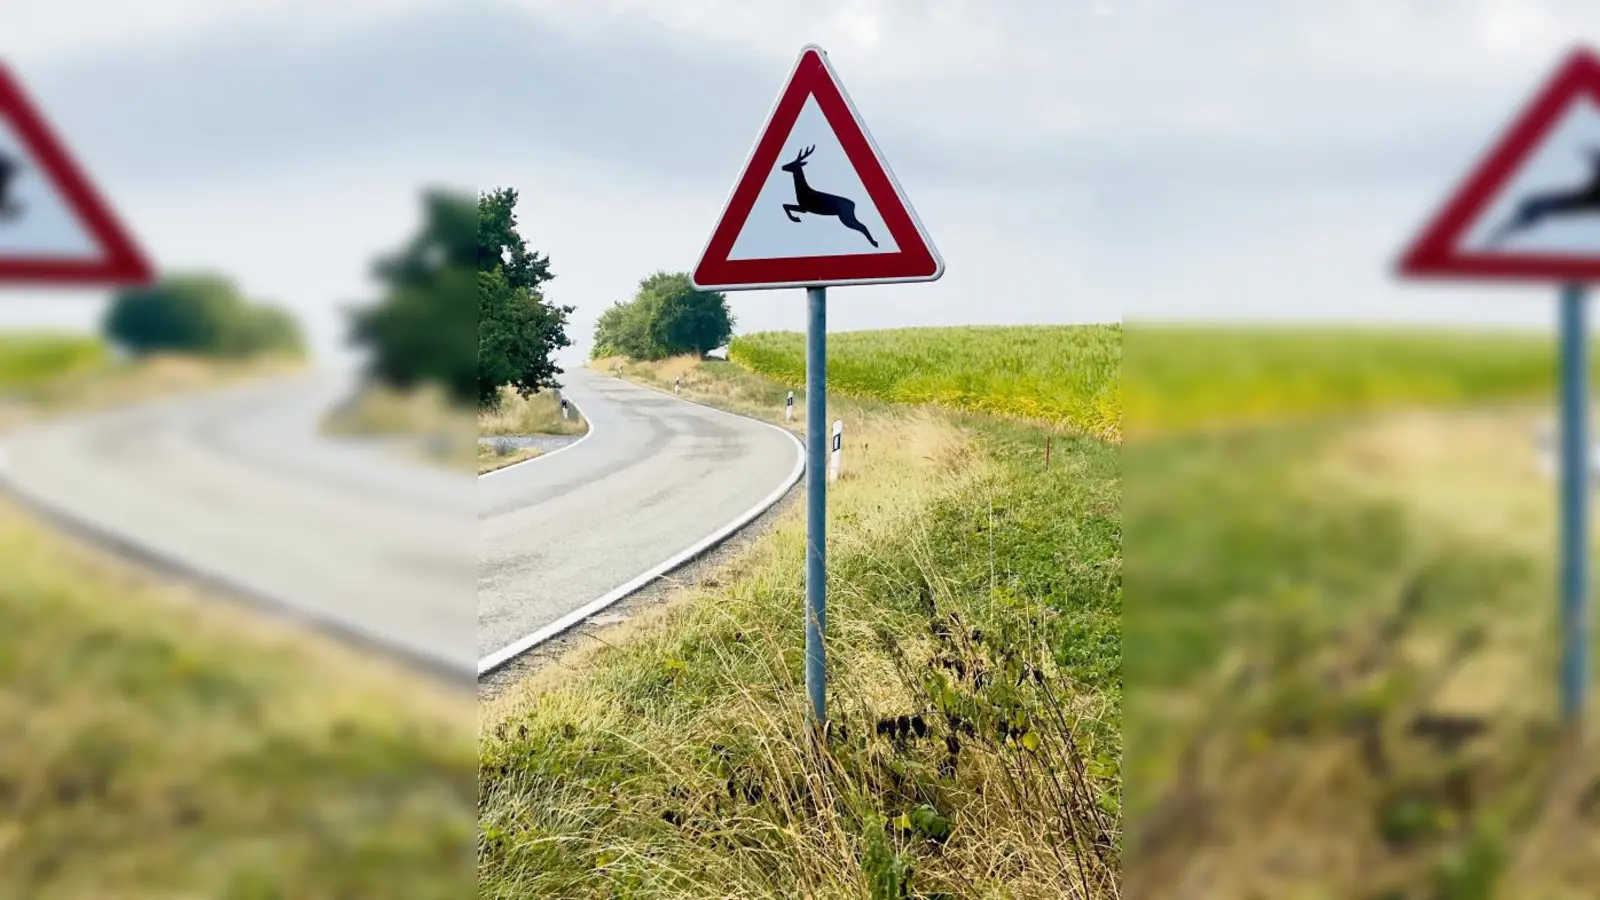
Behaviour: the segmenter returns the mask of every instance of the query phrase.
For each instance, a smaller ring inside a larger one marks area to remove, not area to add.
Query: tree
[[[517,191],[510,188],[501,188],[479,196],[477,233],[478,303],[477,401],[481,407],[497,404],[501,387],[511,385],[524,397],[546,388],[560,387],[556,378],[562,371],[551,357],[555,351],[571,344],[564,330],[573,307],[552,305],[542,296],[541,285],[553,279],[547,258],[529,250],[516,228]]]
[[[164,352],[240,357],[272,352],[300,353],[304,345],[297,322],[284,310],[252,304],[243,297],[234,281],[210,271],[173,274],[154,285],[119,292],[106,312],[101,326],[108,339],[137,355]]]
[[[546,258],[530,251],[516,229],[517,192],[507,187],[474,197],[437,189],[423,193],[424,226],[401,250],[376,262],[375,273],[387,289],[382,301],[354,315],[352,340],[371,349],[370,374],[396,387],[409,388],[423,382],[439,383],[456,403],[494,404],[501,386],[511,384],[525,395],[553,385],[559,370],[549,358],[553,350],[570,345],[563,328],[572,307],[557,307],[546,303],[538,288],[552,278]]]
[[[732,335],[734,320],[723,293],[699,291],[693,287],[687,273],[656,272],[640,283],[640,294],[651,298],[649,303],[651,332],[654,343],[665,350],[668,355],[692,353],[700,356],[726,343]]]
[[[658,359],[667,355],[655,342],[650,326],[653,312],[650,307],[650,298],[619,301],[602,313],[596,325],[595,342],[592,352],[594,358],[619,355],[637,359]]]
[[[596,358],[609,355],[622,355],[637,359],[660,359],[668,356],[687,353],[701,355],[726,343],[731,336],[735,322],[723,293],[697,291],[691,284],[687,273],[656,272],[642,280],[632,300],[615,304],[603,313],[596,326],[593,354]]]
[[[477,211],[472,196],[434,188],[423,192],[423,225],[399,251],[374,261],[373,274],[385,287],[380,301],[352,313],[350,341],[369,350],[368,375],[398,388],[407,389],[429,382],[440,385],[454,402],[466,404],[474,394],[477,367],[472,343],[478,329],[472,307],[473,280],[477,265]]]

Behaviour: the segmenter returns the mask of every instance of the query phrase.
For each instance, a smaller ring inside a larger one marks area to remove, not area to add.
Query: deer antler
[[[796,162],[802,161],[806,159],[811,155],[815,148],[815,145],[811,145],[801,151],[797,157]]]

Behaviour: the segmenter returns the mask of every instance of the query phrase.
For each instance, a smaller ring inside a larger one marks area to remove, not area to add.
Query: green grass
[[[0,745],[0,897],[54,898],[191,896],[332,898],[350,896],[436,898],[470,891],[474,721],[469,699],[316,642],[262,624],[219,601],[169,587],[56,537],[6,504],[0,504],[0,732],[8,736]]]
[[[1491,401],[1529,397],[1553,391],[1555,374],[1554,335],[1509,332],[1340,328],[1335,329],[1130,325],[1127,330],[1124,375],[1131,425],[1134,430],[1168,431],[1225,424],[1232,425],[1414,405]]]
[[[828,336],[828,389],[847,396],[917,404],[937,404],[964,411],[1012,416],[1115,440],[1122,428],[1121,358],[1123,337],[1119,325],[1051,326],[921,328],[835,333]],[[804,385],[804,335],[792,332],[765,332],[736,337],[729,346],[730,359],[786,385]]]
[[[24,390],[48,381],[100,369],[108,364],[111,356],[104,343],[96,338],[69,334],[37,333],[0,333],[0,393]]]
[[[550,391],[543,391],[524,398],[513,389],[506,387],[501,390],[499,405],[493,409],[479,410],[477,414],[478,432],[479,436],[544,434],[555,435],[579,435],[587,431],[587,424],[576,407],[571,407],[571,418],[564,418],[561,411],[559,393]]]
[[[806,726],[801,617],[803,520],[797,509],[712,581],[679,600],[664,620],[561,670],[574,673],[504,698],[486,713],[481,772],[480,896],[833,898],[921,896],[1047,898],[1113,896],[1118,871],[1120,747],[1120,485],[1117,447],[1086,437],[1056,436],[1052,466],[1043,467],[1045,430],[999,418],[841,400],[829,411],[847,421],[844,471],[830,491],[829,670],[832,735],[819,743]],[[725,363],[669,363],[629,369],[660,386],[682,374],[684,396],[781,420],[783,386]]]
[[[1133,421],[1124,454],[1129,601],[1124,610],[1129,891],[1164,895],[1488,898],[1592,896],[1600,831],[1582,799],[1600,780],[1591,753],[1574,752],[1555,727],[1554,491],[1538,468],[1532,435],[1554,385],[1552,339],[1542,336],[1409,331],[1132,328],[1125,367]]]
[[[541,451],[536,448],[501,448],[495,445],[479,444],[476,451],[477,473],[482,474],[539,456]]]
[[[173,897],[424,898],[463,896],[471,892],[475,716],[470,695],[243,610],[231,601],[183,588],[56,533],[39,520],[0,499],[0,896],[58,900]],[[217,383],[218,378],[256,369],[172,360],[102,367],[90,341],[0,338],[0,373],[46,411],[94,406]]]

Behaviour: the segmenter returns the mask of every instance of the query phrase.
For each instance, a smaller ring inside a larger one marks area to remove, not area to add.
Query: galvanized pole
[[[1589,572],[1589,493],[1592,459],[1588,434],[1588,386],[1586,294],[1584,286],[1573,283],[1562,288],[1560,303],[1561,375],[1560,497],[1561,505],[1561,584],[1562,598],[1561,713],[1568,724],[1578,724],[1584,707],[1588,678],[1588,626],[1587,603]]]
[[[826,596],[825,540],[826,532],[826,469],[829,449],[826,401],[826,292],[824,287],[807,288],[808,321],[806,363],[807,419],[806,433],[807,459],[806,617],[805,634],[806,684],[815,724],[820,728],[826,721],[825,690],[825,652],[824,647]]]

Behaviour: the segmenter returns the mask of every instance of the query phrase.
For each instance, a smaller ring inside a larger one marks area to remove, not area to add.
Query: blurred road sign
[[[697,288],[723,290],[931,281],[941,277],[944,264],[821,49],[811,44],[804,48],[751,153],[693,273],[692,282]]]
[[[1527,105],[1498,143],[1404,255],[1398,269],[1402,276],[1546,281],[1561,283],[1557,309],[1560,358],[1559,522],[1561,655],[1559,674],[1561,715],[1567,723],[1577,725],[1587,704],[1589,674],[1590,476],[1589,328],[1586,283],[1600,278],[1600,58],[1587,48],[1578,48]]]
[[[1406,252],[1398,268],[1402,276],[1575,282],[1600,278],[1600,58],[1585,47],[1573,52],[1556,73],[1530,101],[1493,148]]]
[[[0,63],[0,283],[49,284],[67,286],[129,286],[149,283],[155,275],[145,256],[9,71]]]

